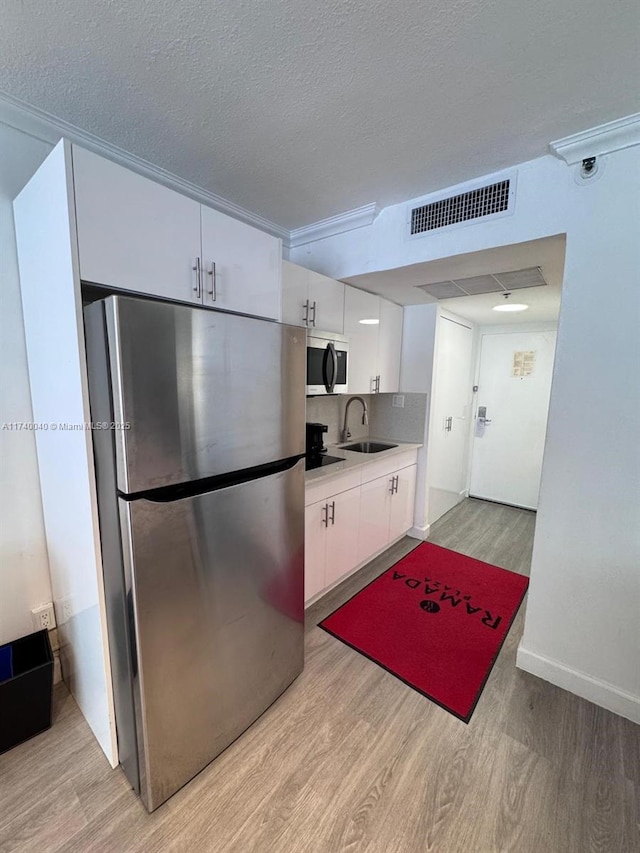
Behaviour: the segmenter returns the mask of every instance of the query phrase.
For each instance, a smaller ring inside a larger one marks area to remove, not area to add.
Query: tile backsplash
[[[367,403],[369,414],[369,425],[362,425],[362,406],[357,402],[352,404],[349,414],[349,426],[352,440],[358,440],[372,436],[410,442],[422,443],[424,438],[427,398],[427,394],[405,393],[400,395],[387,394],[371,395],[362,395]],[[328,395],[306,398],[306,422],[319,422],[328,425],[328,431],[325,436],[325,444],[333,444],[340,443],[340,433],[342,429],[345,407],[351,395]],[[395,396],[403,398],[404,407],[394,407],[392,403]]]
[[[394,439],[400,441],[423,443],[425,427],[427,403],[427,395],[423,393],[403,393],[401,394],[380,394],[371,396],[370,411],[370,434],[377,437]],[[398,398],[396,402],[402,401],[404,405],[400,407],[392,405],[394,398]]]
[[[328,425],[328,431],[325,435],[325,444],[335,444],[341,442],[340,435],[344,418],[344,411],[350,395],[326,395],[328,396],[307,397],[306,404],[306,421],[322,423]],[[351,432],[351,439],[356,440],[368,437],[371,427],[362,424],[362,407],[360,403],[356,402],[351,405],[349,413],[349,428]],[[363,395],[370,412],[372,395]]]

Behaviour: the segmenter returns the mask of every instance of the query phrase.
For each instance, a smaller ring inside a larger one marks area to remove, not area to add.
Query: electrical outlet
[[[392,407],[404,408],[405,396],[400,394],[396,395],[393,395],[392,400]]]
[[[34,628],[36,630],[50,630],[56,627],[54,607],[52,603],[48,603],[32,610],[32,616]]]

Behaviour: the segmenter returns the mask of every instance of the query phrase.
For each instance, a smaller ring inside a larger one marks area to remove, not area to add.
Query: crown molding
[[[603,155],[628,148],[640,144],[640,112],[549,143],[550,151],[557,157],[563,160],[569,165],[580,163],[586,158]]]
[[[380,208],[374,202],[316,222],[306,226],[292,230],[290,234],[289,247],[294,248],[312,242],[372,224],[380,212]]]
[[[289,230],[226,199],[177,176],[92,134],[6,93],[0,93],[0,121],[35,138],[54,145],[63,137],[91,151],[212,208],[282,239],[286,246],[289,241]]]

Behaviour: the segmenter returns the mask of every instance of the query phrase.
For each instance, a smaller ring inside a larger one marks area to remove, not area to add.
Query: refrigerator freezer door
[[[305,331],[296,327],[211,310],[114,295],[86,308],[88,329],[106,325],[111,386],[110,417],[104,416],[105,406],[92,398],[92,419],[115,422],[117,477],[119,491],[129,494],[246,469],[304,453]]]
[[[131,577],[137,648],[134,684],[140,764],[140,794],[147,808],[152,811],[197,773],[237,737],[283,692],[303,668],[304,459],[286,471],[182,500],[163,503],[143,499],[120,502],[127,572]]]

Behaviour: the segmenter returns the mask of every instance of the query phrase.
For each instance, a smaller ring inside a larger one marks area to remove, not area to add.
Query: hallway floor
[[[295,683],[243,736],[154,814],[148,815],[119,770],[111,770],[76,706],[62,684],[57,687],[54,728],[0,757],[0,851],[151,853],[174,851],[213,853],[357,853],[507,853],[629,853],[640,848],[640,727],[516,669],[515,656],[523,625],[526,599],[513,625],[470,723],[466,725],[315,625],[361,587],[417,545],[406,538],[307,610],[306,667]],[[432,526],[432,542],[521,573],[529,572],[535,514],[469,498]]]

